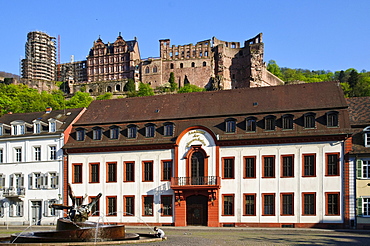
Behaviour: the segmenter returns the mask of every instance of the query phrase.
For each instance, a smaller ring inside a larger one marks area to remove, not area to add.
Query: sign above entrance
[[[201,145],[206,146],[207,146],[206,142],[205,141],[206,137],[205,136],[206,132],[201,130],[192,130],[187,133],[190,138],[191,139],[187,142],[186,147],[190,147],[192,145],[201,143]]]

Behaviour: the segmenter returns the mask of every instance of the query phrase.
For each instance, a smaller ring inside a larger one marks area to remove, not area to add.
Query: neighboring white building
[[[222,226],[309,227],[343,228],[350,227],[351,218],[348,198],[354,191],[348,188],[349,181],[348,162],[345,158],[349,126],[347,104],[340,86],[334,82],[317,83],[182,94],[98,101],[92,102],[86,112],[73,127],[72,134],[64,148],[68,156],[68,177],[65,186],[70,183],[75,195],[81,200],[85,197],[94,198],[99,192],[103,194],[93,211],[92,220],[132,224],[141,224],[185,226],[189,225]]]
[[[0,223],[4,225],[45,225],[54,224],[59,216],[62,216],[61,212],[50,208],[49,205],[55,203],[62,203],[63,199],[63,161],[64,157],[62,147],[67,140],[71,129],[71,124],[79,118],[85,110],[81,108],[77,109],[59,110],[53,112],[51,108],[47,108],[46,112],[7,114],[0,117]]]

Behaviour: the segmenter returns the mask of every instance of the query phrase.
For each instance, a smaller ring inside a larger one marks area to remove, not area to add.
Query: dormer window
[[[25,134],[25,122],[23,121],[13,121],[15,122],[11,122],[12,128],[12,135],[21,135]]]
[[[290,114],[286,114],[288,115],[283,115],[282,118],[282,128],[285,130],[292,130],[293,128],[293,122],[294,116]]]
[[[315,128],[315,114],[313,113],[308,113],[304,115],[304,128]]]
[[[102,128],[100,127],[94,127],[93,130],[93,140],[101,140],[102,134]]]
[[[52,119],[52,118],[48,120],[49,122],[49,132],[56,132],[56,119]]]
[[[364,142],[364,146],[366,147],[370,147],[370,126],[367,127],[363,129]]]
[[[267,116],[265,118],[265,130],[272,131],[276,130],[275,129],[276,121],[276,117],[271,115]]]
[[[79,141],[84,141],[85,137],[85,129],[83,128],[80,128],[76,129],[76,140]]]
[[[225,131],[228,133],[235,133],[236,129],[236,120],[231,118],[229,120],[228,118],[225,122]]]
[[[147,124],[145,127],[145,135],[147,138],[154,137],[155,135],[155,125],[150,123],[151,124]]]
[[[165,123],[164,126],[164,136],[173,136],[174,128],[174,124],[169,122],[167,123]]]
[[[256,131],[256,127],[257,123],[256,125],[257,119],[254,117],[248,117],[246,120],[246,131],[249,132],[254,132]]]
[[[0,136],[4,135],[3,134],[3,127],[1,123],[0,125]]]
[[[332,112],[328,112],[326,115],[327,127],[338,127],[338,112],[334,111],[330,111]]]
[[[111,126],[110,129],[110,139],[118,139],[119,137],[119,129],[121,129],[117,126]]]
[[[137,126],[135,125],[131,125],[129,126],[128,127],[128,138],[136,138],[137,134]]]
[[[39,133],[41,132],[41,125],[38,121],[37,123],[34,123],[34,133],[38,134]]]

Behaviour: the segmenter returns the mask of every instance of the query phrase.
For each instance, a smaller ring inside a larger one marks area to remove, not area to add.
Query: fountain
[[[35,243],[49,245],[53,242],[53,245],[63,245],[64,243],[68,244],[72,242],[77,243],[87,242],[89,246],[93,242],[98,245],[100,241],[105,244],[110,241],[116,245],[121,241],[134,240],[141,240],[139,234],[133,233],[126,233],[125,229],[125,225],[108,225],[97,222],[88,221],[89,215],[93,206],[100,198],[103,195],[100,193],[88,204],[77,206],[76,199],[69,184],[68,189],[69,196],[72,201],[72,206],[67,206],[60,204],[53,204],[52,207],[58,210],[67,210],[68,217],[64,218],[59,218],[57,222],[56,230],[20,233],[11,235],[10,241],[8,243],[12,244]],[[147,239],[152,238],[148,241],[158,240],[159,238],[154,239],[154,235],[145,235]],[[0,245],[4,245],[1,242]]]

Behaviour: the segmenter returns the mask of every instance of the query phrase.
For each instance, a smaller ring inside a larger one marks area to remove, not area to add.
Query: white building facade
[[[47,112],[16,114],[8,114],[0,117],[0,209],[0,223],[8,225],[47,225],[54,224],[59,216],[62,216],[61,212],[50,208],[49,205],[56,203],[62,203],[63,199],[63,152],[62,148],[66,140],[65,134],[69,135],[71,124],[77,116],[79,117],[83,111],[82,109],[73,109],[68,111],[67,115],[60,111],[52,111],[49,107]]]

